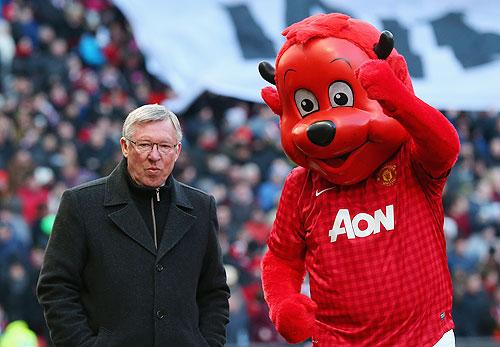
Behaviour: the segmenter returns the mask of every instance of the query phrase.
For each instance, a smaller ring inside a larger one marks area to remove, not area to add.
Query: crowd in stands
[[[110,173],[121,158],[119,143],[122,122],[130,110],[147,103],[161,103],[175,92],[146,71],[144,60],[125,18],[110,2],[101,0],[0,0],[0,335],[8,336],[9,328],[35,332],[40,346],[51,346],[41,309],[33,293],[56,211],[64,189]],[[213,194],[217,201],[221,243],[231,291],[228,342],[244,346],[248,341],[265,343],[284,341],[271,325],[261,289],[260,265],[284,180],[294,165],[284,155],[281,148],[278,119],[266,106],[205,93],[187,110],[179,115],[184,131],[183,152],[176,165],[174,177]],[[500,339],[500,118],[498,110],[475,112],[442,110],[458,130],[461,142],[460,156],[449,177],[444,196],[445,228],[449,265],[454,287],[454,315],[457,336],[492,336]]]

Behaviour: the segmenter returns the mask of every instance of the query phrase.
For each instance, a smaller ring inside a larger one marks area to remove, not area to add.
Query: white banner
[[[416,0],[412,1],[364,0],[337,1],[321,0],[180,0],[113,0],[130,22],[137,41],[146,58],[148,70],[172,86],[178,97],[167,104],[176,111],[181,111],[204,91],[248,100],[261,102],[260,89],[268,84],[260,76],[257,69],[258,63],[263,60],[273,63],[276,55],[284,40],[280,32],[290,24],[315,13],[342,12],[369,22],[381,30],[387,29],[394,33],[396,49],[407,58],[416,93],[421,98],[437,108],[450,108],[468,110],[500,109],[500,1],[482,0]]]

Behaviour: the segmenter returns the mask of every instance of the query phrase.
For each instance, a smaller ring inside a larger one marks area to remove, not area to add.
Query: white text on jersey
[[[347,234],[347,239],[352,239],[358,237],[366,237],[372,234],[379,233],[381,224],[388,231],[394,230],[394,208],[392,204],[385,207],[385,215],[380,208],[374,212],[374,216],[367,213],[359,213],[351,220],[350,214],[348,209],[339,209],[336,216],[333,226],[329,233],[332,242],[336,242],[338,235]],[[361,221],[365,221],[367,225],[365,230],[360,229],[359,224]]]

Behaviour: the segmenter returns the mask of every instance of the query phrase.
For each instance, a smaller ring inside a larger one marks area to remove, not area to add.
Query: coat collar
[[[106,185],[105,192],[104,206],[111,206],[130,203],[131,199],[130,191],[127,182],[126,174],[127,166],[127,162],[124,157],[117,166],[111,173],[108,178]],[[192,205],[185,193],[182,184],[172,177],[173,194],[172,199],[177,206],[189,209],[193,209]]]
[[[171,249],[175,246],[194,223],[197,218],[191,214],[193,207],[185,192],[183,185],[172,178],[172,198],[163,236],[157,249],[155,249],[154,242],[140,213],[137,209],[131,198],[126,176],[126,161],[124,158],[108,177],[106,184],[104,204],[105,207],[125,205],[118,210],[114,209],[108,216],[122,231],[150,252],[156,256],[157,262]]]

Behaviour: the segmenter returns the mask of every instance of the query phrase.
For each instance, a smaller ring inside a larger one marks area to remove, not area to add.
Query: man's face
[[[171,120],[166,120],[162,121],[154,121],[136,124],[133,127],[133,132],[129,139],[136,143],[127,142],[123,136],[120,141],[123,155],[127,158],[128,166],[128,171],[131,176],[138,184],[149,187],[158,187],[163,184],[172,171],[181,151],[181,145],[180,143],[167,153],[161,153],[157,145],[154,145],[151,151],[141,152],[137,144],[150,143],[158,143],[162,145],[166,144],[172,146],[177,144],[176,132]]]

